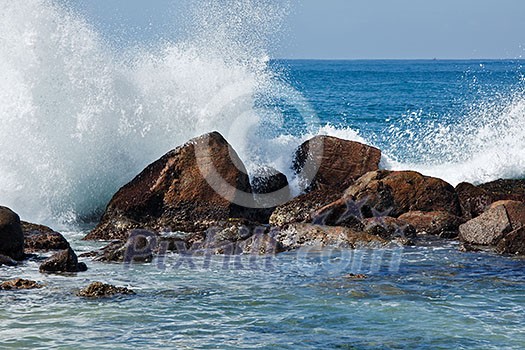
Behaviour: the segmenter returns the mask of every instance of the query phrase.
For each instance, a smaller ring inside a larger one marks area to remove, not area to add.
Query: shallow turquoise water
[[[347,251],[306,249],[265,258],[257,257],[228,258],[216,256],[209,260],[203,257],[183,260],[176,254],[168,255],[161,265],[158,261],[140,265],[105,264],[85,260],[89,267],[87,272],[68,276],[39,274],[37,262],[27,262],[22,268],[0,268],[0,280],[15,277],[32,278],[47,285],[41,290],[0,292],[0,343],[3,348],[98,348],[103,344],[115,349],[136,347],[155,348],[217,349],[274,348],[290,349],[301,348],[396,349],[407,348],[522,349],[525,345],[525,276],[523,272],[525,261],[483,253],[460,253],[453,241],[424,246],[382,251]],[[76,297],[73,291],[93,281],[101,281],[134,289],[138,294],[101,300],[90,300]],[[79,253],[99,245],[80,241],[81,233],[68,235]],[[368,279],[356,280],[344,276],[350,273],[366,273]]]

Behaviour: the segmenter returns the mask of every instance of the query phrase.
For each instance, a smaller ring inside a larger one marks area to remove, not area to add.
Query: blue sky
[[[286,18],[278,47],[272,48],[272,57],[340,59],[377,58],[514,58],[525,57],[525,0],[519,0],[291,0],[289,14]],[[186,11],[185,7],[190,0],[175,1],[163,0],[93,0],[85,2],[68,0],[79,8],[111,38],[149,40],[153,38],[165,37],[176,40],[182,31],[179,24]]]

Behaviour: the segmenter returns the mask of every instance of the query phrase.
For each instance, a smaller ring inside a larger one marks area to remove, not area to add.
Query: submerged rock
[[[297,149],[293,164],[293,168],[297,174],[302,172],[302,179],[311,178],[312,182],[308,185],[310,190],[321,189],[330,189],[342,191],[354,182],[359,177],[370,171],[378,170],[379,163],[381,158],[381,151],[374,147],[363,144],[358,142],[345,140],[330,136],[317,136],[305,142]]]
[[[10,257],[5,255],[0,254],[0,266],[4,265],[9,266],[17,266],[18,264],[18,262]]]
[[[26,253],[31,253],[40,251],[63,250],[70,247],[69,243],[63,235],[46,226],[26,222],[22,220],[21,225],[24,236],[24,248]]]
[[[0,290],[8,290],[29,289],[42,288],[43,286],[35,281],[19,278],[17,278],[12,280],[3,282],[0,285]]]
[[[191,140],[187,143],[169,152],[146,168],[130,182],[121,188],[113,197],[108,205],[100,223],[85,239],[125,239],[130,229],[137,228],[147,229],[155,232],[170,231],[198,232],[206,229],[216,222],[230,218],[252,218],[257,215],[257,211],[234,203],[253,202],[253,194],[245,168],[238,156],[225,139],[217,131]]]
[[[0,254],[4,255],[16,260],[23,260],[25,256],[24,251],[24,236],[22,230],[19,216],[9,208],[0,206]]]
[[[91,298],[105,298],[114,296],[119,294],[122,295],[133,295],[136,293],[132,290],[124,287],[117,287],[109,284],[105,284],[101,282],[93,282],[88,286],[80,290],[76,294],[77,296]]]
[[[82,262],[79,263],[76,255],[74,251],[70,248],[69,248],[56,253],[42,263],[39,268],[40,272],[50,272],[54,273],[73,272],[82,272],[87,270],[86,264]]]

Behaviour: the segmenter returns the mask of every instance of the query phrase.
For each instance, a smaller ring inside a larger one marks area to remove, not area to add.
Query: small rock
[[[47,259],[41,264],[39,269],[41,273],[42,272],[82,272],[87,270],[86,264],[82,262],[79,263],[76,255],[74,251],[70,248],[63,250],[58,252]]]
[[[76,295],[81,297],[96,298],[105,298],[113,296],[118,294],[123,295],[133,295],[136,293],[132,290],[124,287],[117,287],[109,284],[105,284],[101,282],[93,282],[88,286],[78,291]]]
[[[16,279],[8,281],[6,281],[0,284],[0,290],[8,290],[29,289],[42,288],[43,286],[35,281],[18,278],[16,278]]]
[[[364,274],[358,274],[350,273],[341,277],[351,280],[363,280],[368,278],[368,276]]]

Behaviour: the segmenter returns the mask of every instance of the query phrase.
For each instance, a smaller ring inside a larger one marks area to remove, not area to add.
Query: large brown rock
[[[82,262],[78,263],[78,259],[74,251],[70,248],[63,250],[56,253],[42,263],[39,268],[40,272],[62,273],[65,272],[81,272],[87,270],[87,266]]]
[[[309,186],[309,190],[330,188],[342,191],[350,185],[358,178],[369,171],[377,170],[381,157],[381,151],[374,147],[363,144],[358,142],[345,140],[329,136],[317,136],[305,142],[297,149],[293,165],[294,170],[298,173],[303,172],[303,178],[311,178],[311,182]]]
[[[0,254],[4,255],[16,260],[23,260],[25,256],[24,253],[24,236],[22,230],[19,216],[7,207],[0,206]]]
[[[69,243],[63,235],[46,226],[22,221],[21,225],[24,236],[24,248],[26,253],[32,253],[41,251],[60,250],[66,249],[70,247]]]
[[[480,215],[493,203],[500,200],[506,200],[525,201],[525,180],[500,179],[498,180],[482,184],[476,186],[472,184],[464,182],[457,185],[456,190],[460,201],[462,212],[462,216],[466,219],[471,219]]]
[[[458,198],[453,187],[441,179],[431,177],[412,171],[391,171],[384,170],[369,172],[361,177],[345,191],[340,199],[320,209],[313,216],[322,218],[327,225],[340,224],[346,226],[346,221],[350,220],[350,225],[355,221],[351,218],[387,216],[397,217],[410,211],[445,211],[454,215],[459,215],[461,211]]]
[[[434,211],[430,212],[412,211],[399,216],[399,219],[412,226],[418,234],[426,234],[438,236],[444,238],[452,238],[457,237],[459,230],[459,226],[464,223],[464,219],[445,211]]]
[[[504,206],[500,205],[488,210],[479,216],[459,226],[459,238],[464,242],[477,245],[494,245],[508,233],[512,231],[512,226]]]
[[[460,239],[468,245],[477,245],[495,247],[496,252],[503,254],[525,255],[525,203],[520,201],[508,200],[503,200],[492,203],[484,213],[460,226]]]
[[[235,152],[223,137],[217,131],[196,138],[169,152],[146,168],[130,182],[121,188],[112,198],[99,224],[85,239],[125,239],[130,229],[141,228],[158,232],[165,231],[174,231],[195,232],[204,230],[218,221],[230,218],[251,218],[258,213],[254,210],[244,207],[243,203],[253,201],[249,179],[244,166]]]

